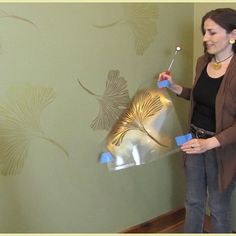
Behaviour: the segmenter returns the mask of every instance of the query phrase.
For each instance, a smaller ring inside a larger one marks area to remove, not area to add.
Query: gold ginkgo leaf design
[[[157,34],[157,25],[156,21],[158,17],[158,9],[159,11],[157,4],[149,3],[126,3],[122,4],[125,13],[123,18],[117,20],[117,21],[104,25],[102,25],[94,24],[95,27],[100,28],[106,28],[114,26],[120,24],[125,24],[129,25],[133,33],[135,42],[136,54],[139,55],[143,55],[145,51],[154,40],[154,39]]]
[[[89,90],[83,85],[79,79],[77,80],[81,87],[85,90],[90,94],[96,97],[99,104],[99,112],[96,118],[92,122],[90,126],[94,130],[110,130],[110,129],[123,111],[128,105],[130,101],[129,93],[128,93],[126,80],[118,75],[120,74],[119,70],[112,70],[108,72],[108,78],[107,78],[105,91],[103,95],[98,95],[94,93]]]
[[[162,109],[168,107],[168,102],[163,95],[159,94],[156,89],[144,89],[138,91],[135,95],[131,102],[129,107],[124,111],[120,118],[111,130],[108,136],[108,140],[107,145],[108,150],[112,151],[114,146],[119,146],[122,142],[124,137],[127,133],[129,131],[135,130],[143,133],[153,140],[157,145],[164,147],[168,147],[168,145],[162,143],[154,137],[146,130],[145,125],[146,122],[155,115],[162,111]]]
[[[56,94],[52,88],[38,87],[34,87],[30,85],[19,87],[11,87],[8,92],[6,99],[0,103],[0,175],[15,175],[20,173],[24,165],[27,155],[30,143],[35,138],[40,138],[46,140],[55,145],[69,158],[69,155],[65,148],[54,140],[46,135],[41,128],[40,120],[40,116],[42,112],[48,105],[54,101]]]
[[[35,24],[31,21],[27,19],[16,15],[10,14],[9,14],[1,9],[0,10],[0,18],[12,18],[26,22],[31,24],[35,26]]]

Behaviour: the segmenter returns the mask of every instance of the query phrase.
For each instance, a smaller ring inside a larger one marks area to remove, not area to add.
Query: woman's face
[[[214,21],[210,19],[206,19],[204,23],[204,30],[203,41],[206,46],[206,49],[209,54],[220,55],[224,56],[225,55],[229,55],[231,52],[232,54],[232,44],[228,43],[231,38],[231,33],[227,33],[226,30],[219,25],[214,22]]]

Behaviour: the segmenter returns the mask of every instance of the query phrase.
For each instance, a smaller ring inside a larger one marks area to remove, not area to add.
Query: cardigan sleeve
[[[192,90],[191,88],[183,87],[183,88],[182,92],[178,95],[176,95],[187,100],[190,100],[190,98]]]
[[[219,92],[218,97],[218,108],[216,114],[216,120],[218,120],[217,133],[215,136],[217,138],[221,145],[223,147],[230,144],[236,144],[236,66],[235,68],[236,61],[236,57],[234,56],[231,61],[224,78],[225,82],[224,86],[222,88]],[[233,148],[235,149],[235,145]]]
[[[233,125],[217,134],[215,136],[219,142],[222,148],[223,147],[225,146],[236,142],[236,120]]]

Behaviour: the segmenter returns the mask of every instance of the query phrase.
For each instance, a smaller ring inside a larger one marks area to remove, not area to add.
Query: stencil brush
[[[170,74],[170,71],[175,59],[175,57],[177,54],[181,49],[181,47],[180,46],[176,46],[176,49],[174,55],[168,68],[166,72],[166,74]]]
[[[170,83],[165,76],[164,74],[160,79],[161,80],[157,82],[157,84],[159,88],[168,87],[170,86]],[[181,49],[181,47],[180,46],[176,46],[176,49],[174,55],[168,68],[165,73],[165,74],[170,75],[170,71],[175,59],[175,57],[177,54]]]

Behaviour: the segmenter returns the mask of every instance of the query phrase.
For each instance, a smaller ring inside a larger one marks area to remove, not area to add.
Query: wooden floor
[[[157,233],[182,233],[184,232],[183,227],[184,229],[184,221],[181,221],[177,223],[176,224],[162,230]]]
[[[183,220],[167,228],[163,229],[163,230],[159,232],[162,233],[184,233],[184,220]],[[205,233],[209,233],[210,231],[210,218],[211,217],[207,216],[205,217],[204,232]]]
[[[155,218],[152,219],[148,221],[138,225],[136,225],[120,233],[184,233],[184,227],[185,209],[183,208],[179,208]],[[206,215],[205,220],[204,229],[204,233],[206,233],[210,232],[210,217]]]

